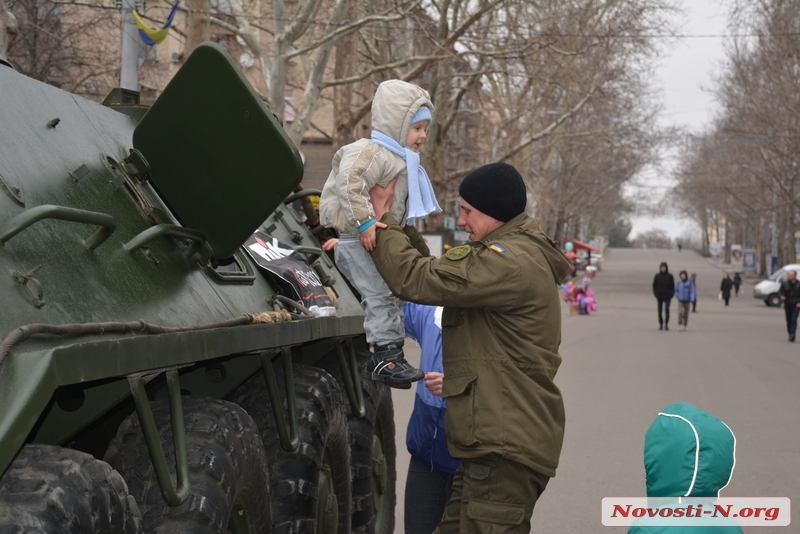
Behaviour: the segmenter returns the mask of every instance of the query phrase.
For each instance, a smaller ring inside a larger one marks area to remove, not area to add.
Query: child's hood
[[[429,107],[432,114],[434,109],[428,92],[417,86],[401,80],[388,80],[380,84],[373,99],[372,110],[372,128],[389,136],[405,147],[411,120],[420,107],[424,105]]]
[[[668,406],[660,413],[649,429],[645,437],[644,454],[648,497],[673,497],[677,496],[704,497],[715,497],[730,481],[735,463],[735,437],[729,427],[717,417],[688,403],[682,402]]]

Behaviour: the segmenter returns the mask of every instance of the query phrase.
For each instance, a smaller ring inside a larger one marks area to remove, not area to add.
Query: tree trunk
[[[9,46],[18,34],[18,28],[15,16],[8,10],[4,1],[0,0],[0,55],[5,57],[7,54]]]
[[[187,19],[187,35],[182,58],[187,58],[198,45],[210,39],[210,20],[209,16],[210,10],[210,0],[186,0],[186,6],[188,10]]]
[[[323,77],[332,51],[335,44],[335,40],[329,40],[318,48],[309,72],[301,102],[296,112],[295,120],[287,130],[290,137],[299,148],[306,130],[310,125],[313,114],[317,106],[323,84]],[[336,26],[341,20],[348,7],[348,0],[337,0],[330,15],[330,26]]]
[[[333,91],[334,130],[332,136],[332,148],[334,153],[343,146],[355,141],[358,136],[354,134],[354,128],[349,128],[352,122],[353,98],[353,87],[349,85],[336,85]],[[334,70],[334,79],[344,79],[353,76],[357,73],[358,62],[353,60],[357,55],[357,34],[354,33],[338,40],[335,47]],[[357,2],[350,2],[345,15],[345,20],[356,20],[358,16]]]
[[[795,240],[794,233],[794,214],[791,205],[787,203],[782,210],[781,225],[781,239],[779,245],[779,266],[796,262]]]
[[[729,219],[726,215],[725,220],[725,224],[724,228],[725,232],[725,237],[724,256],[723,263],[730,264],[731,250],[731,232]]]
[[[794,183],[794,179],[792,179],[789,186],[787,205],[787,234],[789,257],[787,258],[788,262],[786,263],[796,263],[797,259],[796,240],[795,236],[796,228],[796,223]]]
[[[763,276],[768,273],[766,258],[767,254],[765,245],[767,242],[768,236],[766,231],[767,227],[765,218],[763,216],[759,218],[759,224],[757,246],[757,255],[759,263],[758,266],[758,273]]]
[[[285,90],[287,79],[288,61],[285,56],[288,52],[290,44],[279,38],[276,33],[273,43],[272,56],[269,77],[270,84],[269,89],[269,100],[271,111],[279,117],[284,118],[285,98]]]
[[[424,147],[424,167],[430,178],[433,186],[436,197],[443,210],[443,214],[455,215],[459,212],[449,214],[448,210],[452,210],[452,207],[447,205],[448,191],[446,160],[446,140],[439,135],[437,128],[432,127],[428,141]],[[432,214],[426,218],[424,226],[426,231],[439,231],[443,230],[443,215],[439,216]]]

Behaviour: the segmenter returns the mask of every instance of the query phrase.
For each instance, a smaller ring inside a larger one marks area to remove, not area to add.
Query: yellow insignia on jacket
[[[467,244],[452,248],[445,253],[445,258],[455,261],[460,260],[464,258],[470,254],[472,250],[471,246]]]
[[[494,243],[490,245],[489,246],[490,249],[497,252],[504,253],[508,250],[500,244],[498,243]]]

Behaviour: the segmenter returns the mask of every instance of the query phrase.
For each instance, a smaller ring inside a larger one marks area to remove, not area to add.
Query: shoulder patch
[[[471,246],[467,244],[452,248],[445,253],[445,258],[455,261],[460,260],[464,258],[470,254],[472,250]]]
[[[495,251],[500,253],[504,253],[508,251],[505,247],[498,243],[494,243],[488,246],[488,248]]]

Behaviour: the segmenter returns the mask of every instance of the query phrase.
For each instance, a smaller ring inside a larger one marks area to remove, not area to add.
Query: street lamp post
[[[139,47],[137,26],[133,15],[132,10],[136,8],[136,0],[122,0],[121,5],[121,36],[120,87],[139,92],[138,75],[138,47]]]

